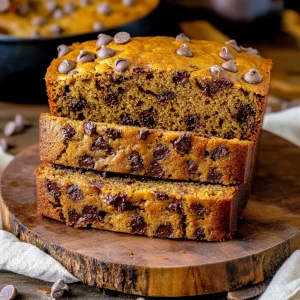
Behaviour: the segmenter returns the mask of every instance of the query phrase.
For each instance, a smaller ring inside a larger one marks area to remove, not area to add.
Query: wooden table
[[[11,104],[0,102],[0,138],[4,136],[2,130],[5,123],[14,118],[15,114],[20,113],[29,121],[32,126],[24,131],[23,133],[10,137],[9,141],[16,146],[8,151],[12,154],[16,154],[28,146],[38,142],[38,117],[41,112],[46,112],[48,109],[46,105],[31,105]],[[7,272],[0,271],[0,288],[8,284],[13,284],[19,291],[22,295],[21,299],[49,299],[49,295],[51,284],[38,280]],[[79,283],[70,285],[72,293],[70,297],[64,299],[137,299],[137,296],[132,296],[91,287]],[[250,297],[241,297],[238,292],[236,293],[222,293],[208,296],[196,297],[190,297],[197,299],[227,299],[228,296],[231,299],[250,299]],[[280,144],[275,147],[289,147],[290,143],[281,140]],[[249,287],[249,293],[251,294],[255,288]],[[265,138],[269,138],[267,134]],[[152,299],[148,297],[147,299]]]

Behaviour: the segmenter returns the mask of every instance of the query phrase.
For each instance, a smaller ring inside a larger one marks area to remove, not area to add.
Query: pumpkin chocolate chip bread
[[[0,32],[6,34],[19,37],[27,37],[50,36],[80,34],[104,31],[102,30],[118,27],[137,20],[151,13],[159,5],[159,0],[64,0],[13,0],[0,0]]]
[[[59,50],[59,57],[54,59],[47,71],[46,82],[51,114],[72,119],[156,128],[177,131],[191,131],[198,134],[206,134],[221,138],[255,141],[261,127],[263,113],[269,88],[272,61],[259,56],[256,49],[239,47],[234,40],[224,44],[216,42],[191,40],[182,33],[175,38],[167,37],[141,37],[131,38],[127,32],[121,32],[112,37],[102,34],[98,35],[98,40],[75,44],[69,47],[63,45]]]
[[[184,238],[198,240],[218,241],[230,238],[236,229],[241,210],[240,205],[244,195],[243,185],[237,186],[208,185],[196,183],[188,183],[163,181],[131,176],[118,177],[114,175],[106,175],[98,172],[78,170],[55,165],[42,164],[37,170],[37,201],[39,214],[67,223],[68,226],[81,227],[90,227],[128,233],[167,238]]]
[[[161,130],[111,124],[71,120],[66,118],[52,116],[48,114],[42,114],[40,118],[40,157],[45,162],[77,168],[91,169],[101,171],[107,171],[117,173],[141,175],[166,179],[189,180],[204,182],[227,184],[245,183],[249,178],[253,152],[253,142],[202,137],[193,133]]]

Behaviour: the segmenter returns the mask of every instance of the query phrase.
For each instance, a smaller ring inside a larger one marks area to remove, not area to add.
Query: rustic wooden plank
[[[300,173],[299,148],[284,140],[271,134],[263,132],[257,174],[252,195],[235,239],[222,243],[211,243],[147,238],[105,231],[89,230],[79,230],[67,227],[63,224],[37,216],[35,205],[35,192],[34,169],[39,163],[38,146],[32,146],[15,159],[5,172],[2,184],[2,194],[4,201],[4,222],[6,227],[21,239],[34,244],[49,253],[85,283],[128,293],[155,296],[178,296],[202,294],[237,289],[246,285],[261,282],[272,276],[288,256],[296,249],[300,248],[300,222],[299,217]]]

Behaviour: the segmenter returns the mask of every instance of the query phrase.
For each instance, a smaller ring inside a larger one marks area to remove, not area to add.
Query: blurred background
[[[274,62],[270,93],[268,100],[267,113],[280,111],[300,104],[300,1],[296,0],[138,0],[67,0],[48,1],[44,0],[2,0],[0,6],[0,118],[4,119],[8,111],[16,111],[21,110],[26,114],[30,113],[26,109],[28,104],[42,105],[30,107],[30,111],[37,111],[34,116],[38,119],[38,110],[47,111],[47,99],[45,91],[44,77],[47,67],[53,58],[57,56],[57,46],[90,39],[96,39],[99,32],[104,32],[112,35],[120,31],[128,31],[132,36],[143,35],[164,35],[175,36],[182,31],[193,39],[215,40],[222,42],[232,39],[236,39],[239,45],[248,46],[258,49],[262,56],[272,58]]]

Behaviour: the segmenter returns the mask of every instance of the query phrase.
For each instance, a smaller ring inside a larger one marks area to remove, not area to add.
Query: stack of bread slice
[[[271,60],[261,58],[256,49],[239,47],[234,40],[224,43],[190,40],[184,33],[175,37],[141,37],[131,38],[127,32],[121,32],[112,37],[101,33],[96,40],[70,46],[62,45],[58,47],[58,58],[54,59],[47,71],[46,82],[51,114],[42,114],[40,120],[40,154],[43,162],[37,170],[37,194],[38,210],[42,215],[64,222],[70,226],[96,228],[155,237],[218,241],[232,237],[247,201],[251,185],[255,157],[270,80]]]

